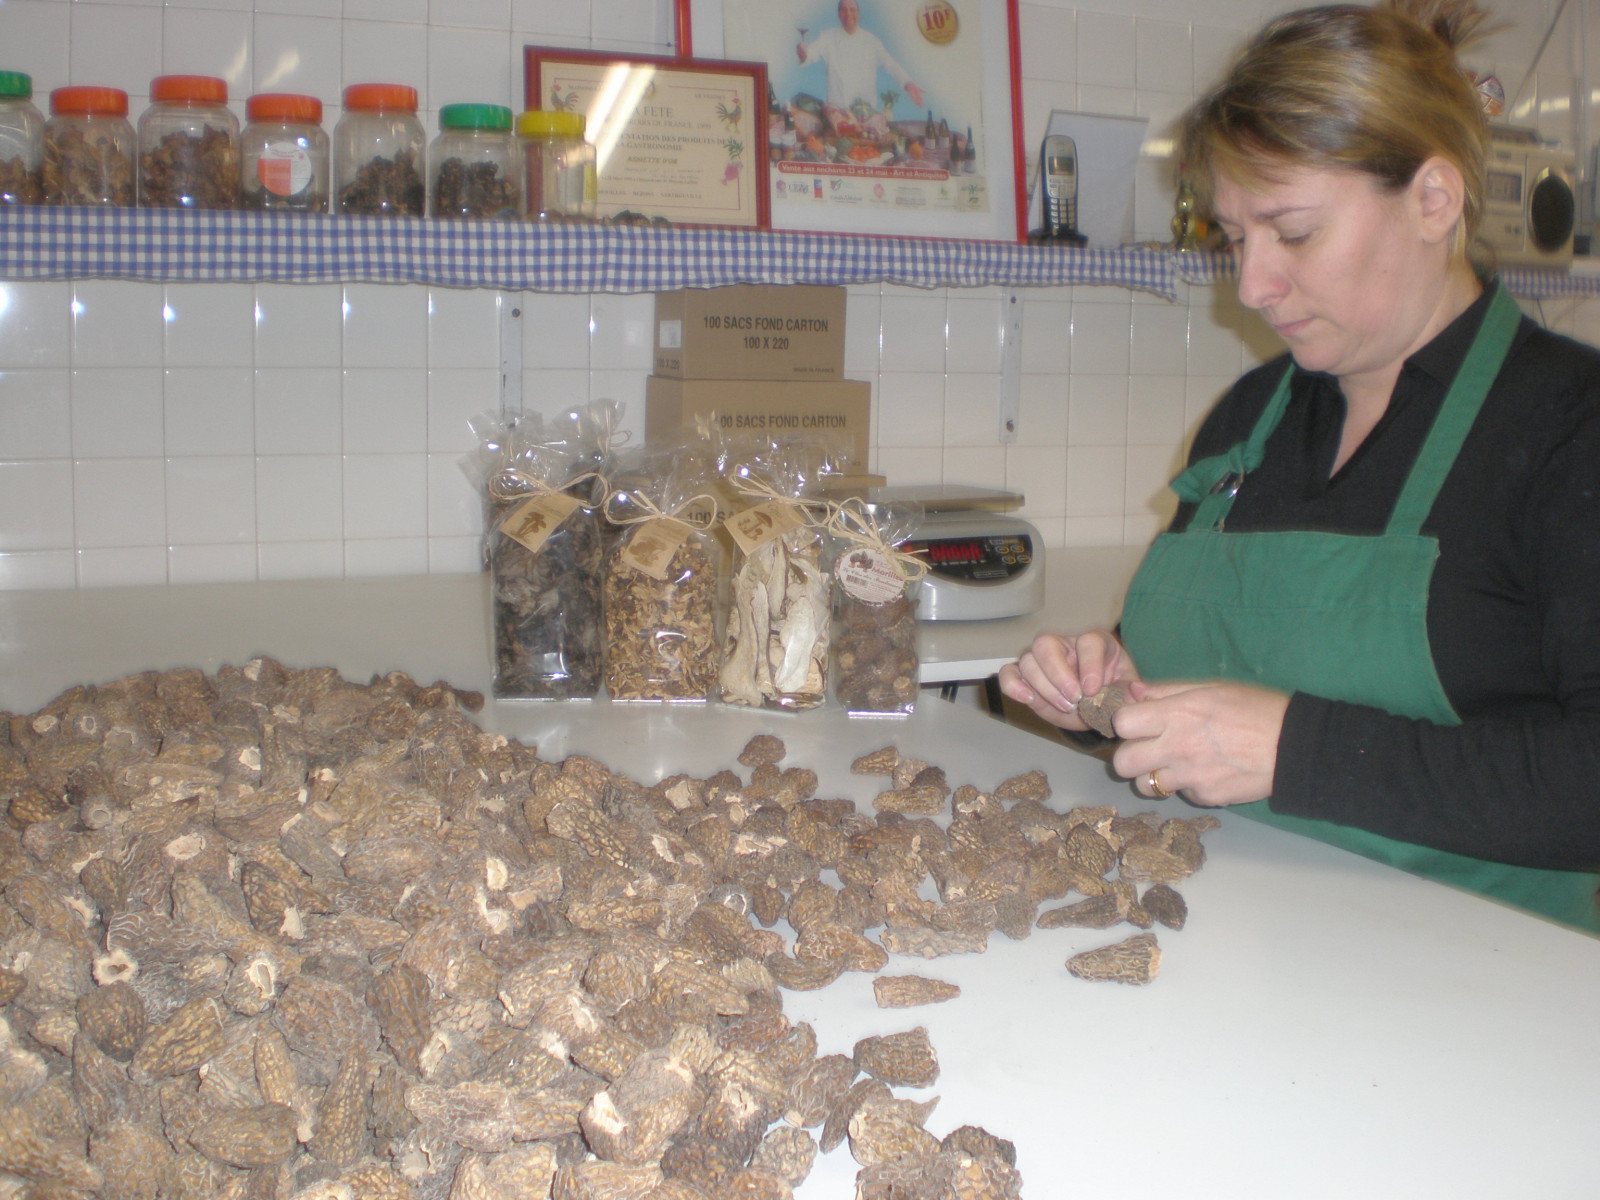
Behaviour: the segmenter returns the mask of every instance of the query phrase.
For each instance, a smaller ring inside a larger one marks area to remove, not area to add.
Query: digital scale
[[[986,620],[1032,613],[1043,605],[1045,581],[1044,545],[1035,526],[1004,511],[1022,505],[1023,497],[1016,493],[947,485],[934,487],[887,487],[871,489],[867,498],[871,504],[914,503],[922,506],[924,516],[902,547],[927,563],[930,570],[923,580],[918,616],[920,620]]]

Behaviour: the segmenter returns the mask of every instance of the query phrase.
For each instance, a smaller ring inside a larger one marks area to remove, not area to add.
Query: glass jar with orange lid
[[[417,116],[417,90],[405,85],[375,83],[350,85],[343,93],[344,111],[334,130],[333,167],[336,212],[348,214],[423,216],[426,203],[426,134]]]
[[[128,118],[128,94],[117,88],[93,86],[71,86],[54,89],[50,96],[50,117],[45,125],[42,187],[45,204],[71,206],[133,207],[136,202],[135,172],[136,136]]]
[[[261,93],[251,96],[246,105],[247,124],[241,136],[241,206],[247,209],[326,213],[329,201],[330,143],[322,127],[322,103],[315,96],[277,93]]]
[[[0,204],[38,204],[41,199],[40,173],[42,157],[42,134],[44,119],[32,102],[32,81],[30,75],[14,71],[0,71]]]
[[[138,202],[141,207],[176,207],[206,209],[235,209],[239,203],[239,122],[227,106],[227,85],[225,79],[195,75],[166,75],[151,80],[151,104],[138,121]]]

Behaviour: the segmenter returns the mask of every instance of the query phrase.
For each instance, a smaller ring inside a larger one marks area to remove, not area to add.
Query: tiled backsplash
[[[591,398],[624,401],[628,428],[641,429],[653,302],[651,295],[513,295],[411,286],[149,284],[90,279],[71,283],[0,283],[0,589],[469,571],[478,569],[480,513],[458,461],[473,443],[468,419],[500,405],[500,305],[521,309],[524,407],[552,412]],[[1241,369],[1275,352],[1270,334],[1222,288],[1191,288],[1176,302],[1112,287],[1025,291],[1020,420],[1015,442],[1000,440],[1000,349],[1006,296],[998,288],[935,290],[870,285],[849,289],[846,374],[874,385],[873,467],[898,483],[951,482],[1018,489],[1049,546],[1145,542],[1168,512],[1165,488],[1197,419]],[[464,98],[520,106],[520,47],[531,42],[662,53],[671,39],[668,0],[193,0],[187,5],[129,0],[0,0],[0,67],[29,71],[39,97],[67,82],[122,86],[139,112],[151,76],[191,70],[226,76],[238,108],[252,90],[300,90],[322,96],[331,129],[344,83],[381,77],[418,85],[430,130],[437,105]],[[1024,136],[1036,146],[1051,108],[1148,115],[1159,134],[1263,15],[1245,0],[1146,0],[1114,13],[1023,3]],[[1171,191],[1154,156],[1136,176],[1135,228],[1142,238],[1167,238]],[[1600,341],[1600,302],[1545,307],[1555,327]]]

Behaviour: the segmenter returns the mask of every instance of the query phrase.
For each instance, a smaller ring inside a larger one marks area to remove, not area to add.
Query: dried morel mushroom
[[[857,757],[851,764],[851,771],[856,774],[892,776],[899,759],[898,749],[892,745]]]
[[[939,1071],[938,1061],[925,1028],[918,1028],[900,1033],[862,1039],[855,1044],[853,1056],[857,1066],[865,1073],[892,1085],[918,1088],[930,1086],[937,1079]]]
[[[874,997],[879,1007],[886,1008],[906,1007],[945,1002],[961,995],[961,988],[956,984],[915,975],[885,976],[880,975],[873,980]]]
[[[1016,1197],[1021,1186],[1010,1145],[970,1127],[939,1138],[924,1127],[932,1105],[897,1098],[891,1088],[931,1082],[938,1064],[925,1030],[863,1040],[853,1056],[818,1053],[818,1034],[783,1014],[781,988],[823,987],[847,970],[879,971],[889,953],[981,952],[991,931],[1034,911],[1030,888],[1088,889],[1132,918],[1172,912],[1160,883],[1136,895],[1115,861],[1153,849],[1191,867],[1207,825],[1083,808],[1059,814],[1018,795],[1007,807],[963,784],[954,821],[858,812],[850,801],[811,799],[815,774],[789,767],[778,738],[754,738],[742,756],[764,800],[731,771],[644,786],[580,755],[559,762],[472,725],[463,712],[482,698],[391,674],[355,686],[328,669],[292,671],[264,658],[212,676],[184,669],[69,690],[38,713],[0,721],[0,935],[26,950],[0,976],[0,1166],[37,1194],[392,1198],[649,1196],[651,1200],[783,1194],[809,1165],[811,1129],[824,1153],[850,1138],[861,1196]],[[1148,934],[1073,959],[1074,974],[1146,982],[1159,954]],[[897,786],[946,790],[935,768],[894,757]],[[934,997],[941,984],[880,976],[874,994]],[[771,926],[786,915],[799,935],[792,943]],[[1039,793],[1044,780],[1022,777],[1014,790]]]
[[[1079,703],[1077,709],[1078,714],[1091,729],[1107,738],[1116,737],[1113,721],[1116,713],[1129,702],[1130,696],[1125,685],[1113,683],[1102,687],[1097,693],[1083,698]]]
[[[1159,972],[1161,955],[1155,936],[1149,933],[1140,933],[1121,942],[1074,955],[1066,964],[1070,973],[1082,979],[1140,985],[1150,983]]]

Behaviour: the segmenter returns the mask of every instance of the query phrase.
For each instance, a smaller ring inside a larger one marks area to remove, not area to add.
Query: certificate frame
[[[767,148],[759,116],[766,111],[767,79],[764,63],[635,54],[614,54],[532,45],[524,47],[524,90],[527,109],[565,109],[586,114],[586,138],[595,146],[598,211],[602,218],[614,218],[621,212],[674,225],[770,229]]]
[[[960,30],[976,30],[979,52],[932,74],[932,87],[923,87],[931,122],[946,95],[954,100],[956,126],[972,126],[967,145],[983,147],[976,171],[970,162],[949,181],[959,197],[957,201],[907,168],[928,168],[900,152],[911,136],[884,137],[880,122],[874,143],[884,151],[864,172],[854,161],[839,161],[840,140],[833,140],[830,162],[801,133],[801,152],[785,144],[790,131],[769,127],[769,209],[774,229],[1017,242],[1026,242],[1029,209],[1022,119],[1018,0],[859,0],[862,29],[885,30],[901,49],[926,64],[959,45],[949,41],[932,50],[906,32],[908,22],[927,22],[930,13],[960,16]],[[791,91],[796,68],[796,32],[836,23],[837,0],[674,0],[679,53],[704,61],[730,52],[767,65],[772,98]],[[893,99],[885,105],[891,131],[902,136],[908,123],[900,118]],[[981,209],[963,203],[972,193],[974,174],[988,195]],[[800,115],[793,108],[800,94],[780,103],[791,123]],[[780,26],[788,30],[788,47],[780,47],[775,33]],[[809,85],[816,88],[818,71],[813,70]],[[924,31],[922,41],[937,42]],[[917,192],[929,201],[919,206]]]

